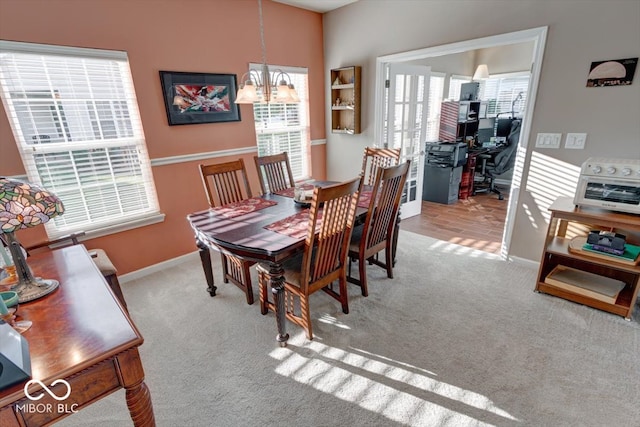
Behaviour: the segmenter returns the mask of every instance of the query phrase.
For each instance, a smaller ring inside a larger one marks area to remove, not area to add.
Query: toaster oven
[[[574,204],[578,206],[592,206],[610,210],[630,213],[640,215],[640,159],[634,160],[602,158],[589,158],[582,166],[574,199]]]

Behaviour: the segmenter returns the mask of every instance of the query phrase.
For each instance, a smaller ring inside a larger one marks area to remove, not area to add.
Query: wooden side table
[[[560,197],[549,208],[551,215],[541,260],[535,291],[542,292],[622,316],[630,321],[640,290],[640,265],[617,262],[615,258],[597,257],[587,254],[575,253],[570,250],[571,239],[568,231],[572,225],[583,229],[605,229],[627,234],[627,243],[640,244],[640,215],[620,213],[589,207],[576,207],[570,198]],[[616,298],[615,302],[610,303],[556,286],[545,279],[558,266],[564,266],[623,281],[625,285]]]
[[[46,297],[20,305],[17,313],[24,318],[33,321],[33,326],[23,334],[29,344],[32,369],[32,379],[25,393],[25,384],[18,384],[0,391],[0,425],[4,427],[48,425],[81,409],[121,388],[125,388],[127,403],[134,426],[155,426],[151,397],[144,380],[144,372],[138,349],[144,340],[82,245],[77,245],[29,257],[27,262],[36,276],[57,279],[60,283],[59,288]],[[32,399],[42,393],[40,400]]]

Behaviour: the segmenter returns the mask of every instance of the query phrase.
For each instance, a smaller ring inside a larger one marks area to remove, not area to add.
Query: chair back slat
[[[262,193],[264,194],[277,192],[294,186],[294,180],[287,152],[268,156],[255,156],[254,158],[259,178]]]
[[[361,174],[363,178],[363,185],[372,186],[375,180],[377,172],[381,168],[385,168],[399,164],[400,154],[400,149],[378,148],[366,147],[364,151]]]
[[[362,179],[358,178],[354,180],[328,187],[315,189],[310,209],[309,227],[305,243],[305,250],[303,259],[301,287],[308,287],[346,267],[347,251],[352,232],[360,187]],[[318,215],[322,211],[322,220],[318,230],[316,226]]]
[[[400,165],[379,169],[374,182],[372,192],[369,208],[369,212],[365,221],[363,234],[363,238],[361,244],[365,250],[369,249],[381,244],[392,237],[396,219],[399,208],[403,190],[406,180],[410,164],[410,160]]]
[[[206,192],[210,207],[218,206],[236,202],[252,197],[243,160],[239,160],[224,163],[207,165],[199,165],[201,176]]]

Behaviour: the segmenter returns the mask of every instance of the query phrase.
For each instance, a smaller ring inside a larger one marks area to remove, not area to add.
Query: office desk
[[[134,426],[154,426],[155,422],[150,394],[144,381],[144,371],[137,347],[143,343],[143,338],[108,286],[83,245],[76,245],[29,257],[27,262],[37,276],[59,280],[60,286],[50,295],[19,306],[17,314],[34,323],[23,335],[29,343],[33,379],[45,385],[58,399],[49,394],[41,385],[34,383],[28,387],[29,396],[35,396],[42,393],[43,397],[36,401],[25,396],[24,383],[0,391],[0,426],[7,427],[48,425],[121,388],[126,388],[126,400]],[[71,389],[67,398],[59,400],[68,390],[64,384],[50,385],[58,379],[67,380]]]

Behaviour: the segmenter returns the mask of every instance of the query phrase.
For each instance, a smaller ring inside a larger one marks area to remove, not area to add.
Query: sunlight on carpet
[[[484,395],[452,385],[434,378],[437,374],[416,366],[396,361],[355,348],[351,352],[313,341],[308,343],[298,351],[290,348],[278,348],[271,352],[270,356],[282,362],[275,369],[276,373],[353,404],[382,415],[391,420],[413,426],[436,425],[470,425],[488,426],[493,425],[413,395],[410,388],[427,392],[497,415],[511,421],[519,421],[506,411],[495,406],[493,402]]]

